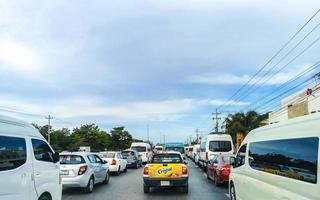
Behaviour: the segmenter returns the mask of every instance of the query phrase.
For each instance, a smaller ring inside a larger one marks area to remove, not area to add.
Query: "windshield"
[[[133,150],[135,150],[139,152],[146,152],[146,147],[142,146],[135,146],[130,148]]]
[[[166,147],[166,151],[173,151],[180,152],[182,155],[184,152],[184,147]]]
[[[85,160],[81,157],[83,156],[77,155],[61,155],[60,158],[60,164],[80,164],[85,163]]]
[[[160,147],[155,147],[156,150],[162,150],[164,148]]]
[[[209,150],[212,152],[228,152],[232,150],[231,142],[229,141],[210,141],[209,146]]]
[[[183,161],[180,155],[178,154],[158,154],[154,156],[153,155],[152,163],[182,163]]]
[[[104,153],[99,155],[101,156],[99,157],[106,158],[114,158],[115,154],[116,153]]]

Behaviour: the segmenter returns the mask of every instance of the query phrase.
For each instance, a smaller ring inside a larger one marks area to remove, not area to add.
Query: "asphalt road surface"
[[[172,199],[179,200],[192,199],[197,200],[199,199],[204,200],[208,199],[221,200],[228,200],[228,191],[227,186],[215,187],[211,181],[208,181],[204,173],[196,166],[190,161],[188,165],[189,165],[189,193],[187,194],[182,193],[181,190],[174,188],[158,188],[152,189],[149,194],[143,194],[143,182],[142,178],[143,168],[137,169],[131,169],[126,173],[124,173],[119,176],[111,176],[110,181],[108,185],[96,185],[93,192],[90,194],[84,194],[80,189],[74,188],[67,189],[63,191],[63,200],[103,200],[107,199],[120,200],[141,200],[146,199],[151,200],[155,200],[159,199],[164,200],[168,200]]]

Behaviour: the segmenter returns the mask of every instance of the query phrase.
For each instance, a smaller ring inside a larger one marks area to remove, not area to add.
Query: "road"
[[[142,177],[143,169],[141,168],[137,170],[136,169],[128,170],[128,172],[120,175],[121,176],[112,176],[108,185],[97,185],[94,190],[91,194],[85,194],[81,192],[81,190],[75,188],[64,190],[63,195],[63,200],[101,200],[106,199],[125,200],[129,199],[134,200],[138,200],[147,199],[153,200],[162,199],[160,200],[169,199],[181,200],[190,199],[199,199],[204,200],[208,199],[223,200],[228,200],[228,191],[227,186],[215,187],[211,181],[208,181],[204,173],[196,166],[190,161],[188,165],[189,165],[189,194],[183,194],[180,190],[172,188],[160,188],[152,189],[149,194],[143,194],[143,182]]]

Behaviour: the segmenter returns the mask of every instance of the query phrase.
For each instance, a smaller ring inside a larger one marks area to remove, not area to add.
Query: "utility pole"
[[[150,141],[149,138],[149,124],[147,124],[147,141],[149,142]]]
[[[201,131],[197,128],[196,130],[195,128],[196,136],[196,141],[198,145],[199,142],[199,132]]]
[[[48,131],[47,135],[48,133],[48,142],[50,145],[50,137],[51,127],[51,123],[50,123],[52,119],[55,119],[50,115],[47,116],[49,117],[45,117],[48,121],[48,128],[47,133]]]
[[[221,116],[220,118],[221,112],[218,112],[218,111],[217,107],[215,113],[211,113],[215,116],[211,119],[215,120],[215,132],[218,133],[219,129],[219,120],[221,120]]]

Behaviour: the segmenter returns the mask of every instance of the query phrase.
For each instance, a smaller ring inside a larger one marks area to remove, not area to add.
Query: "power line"
[[[310,72],[312,72],[312,71],[320,66],[320,60],[313,65],[309,67],[302,72],[297,75],[284,83],[279,86],[278,86],[270,93],[269,93],[262,97],[257,100],[246,107],[243,109],[247,110],[258,103],[260,104],[262,100],[266,99],[272,95],[273,94],[279,91],[284,88],[291,83],[292,83],[300,78],[304,76]]]
[[[290,64],[298,58],[308,50],[315,44],[320,40],[320,36],[309,45],[301,52],[292,59],[285,65],[282,67],[271,76],[268,77],[268,76],[272,71],[274,69],[286,58],[303,42],[306,38],[320,26],[320,23],[318,23],[310,32],[305,35],[303,39],[302,39],[286,54],[274,65],[269,69],[267,71],[263,76],[257,79],[257,81],[250,85],[248,89],[241,95],[236,98],[235,101],[239,101],[240,100],[244,97],[246,97],[251,93],[252,93],[260,88],[270,80],[277,74],[286,68]],[[264,79],[265,78],[266,78],[263,82],[256,87],[254,87]]]
[[[290,43],[309,23],[320,11],[320,9],[318,9],[308,20],[303,26],[298,29],[295,33],[280,49],[264,64],[250,79],[235,92],[228,100],[218,107],[218,108],[222,108],[224,106],[236,96],[241,92],[243,88],[244,88],[261,72],[269,65],[269,63],[281,53],[283,49],[285,49]]]

